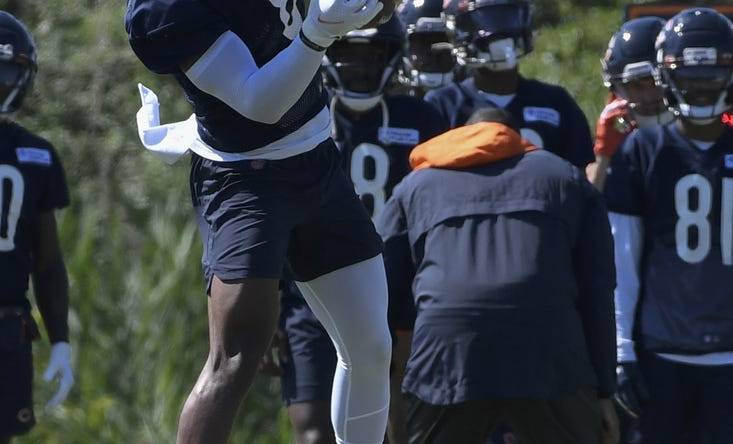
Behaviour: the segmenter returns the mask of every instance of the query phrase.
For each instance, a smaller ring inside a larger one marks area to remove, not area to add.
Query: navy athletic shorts
[[[287,361],[282,364],[283,373],[281,377],[282,394],[285,405],[315,401],[328,401],[331,397],[332,384],[337,362],[336,352],[332,342],[327,333],[298,291],[293,282],[286,282],[282,288],[280,327],[286,334],[289,352]]]
[[[252,278],[281,278],[286,259],[295,280],[306,281],[381,254],[381,242],[367,213],[342,169],[340,154],[332,140],[328,139],[309,152],[281,160],[256,160],[221,163],[193,155],[191,173],[191,194],[204,246],[203,265],[206,280],[209,285],[214,275],[224,281]]]
[[[24,434],[30,430],[35,423],[32,398],[32,387],[33,373],[31,341],[28,336],[25,321],[22,316],[5,316],[0,318],[0,437]]]

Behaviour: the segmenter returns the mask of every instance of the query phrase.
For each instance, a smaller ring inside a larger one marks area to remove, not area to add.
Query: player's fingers
[[[384,6],[382,2],[378,0],[367,0],[367,1],[362,10],[357,13],[361,19],[364,23],[368,23],[372,19],[382,10]]]
[[[602,115],[607,114],[613,112],[617,110],[626,110],[627,108],[628,102],[624,100],[616,100],[605,106],[602,112]]]
[[[274,351],[271,347],[271,349],[267,351],[260,361],[260,371],[265,374],[272,376],[276,376],[279,375],[280,370],[273,356]]]
[[[351,13],[358,13],[364,9],[367,4],[369,0],[345,0],[345,5]]]
[[[55,408],[61,404],[67,396],[71,387],[65,388],[64,386],[60,385],[59,389],[51,399],[47,402],[46,407],[45,405],[46,410],[51,410]]]
[[[58,371],[59,369],[56,363],[55,362],[51,362],[47,367],[43,375],[43,378],[45,382],[50,382]]]

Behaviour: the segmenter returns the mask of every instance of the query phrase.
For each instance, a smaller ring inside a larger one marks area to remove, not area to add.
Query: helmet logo
[[[709,48],[701,48],[689,47],[683,49],[683,58],[685,66],[712,65],[717,64],[717,49],[713,47]]]
[[[14,53],[14,49],[12,44],[8,43],[9,44],[0,44],[0,61],[8,61],[13,59]]]

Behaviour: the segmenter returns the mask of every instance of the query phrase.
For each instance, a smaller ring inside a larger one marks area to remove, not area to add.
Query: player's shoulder
[[[208,2],[201,0],[129,0],[125,17],[125,26],[131,46],[140,60],[152,71],[163,74],[175,72],[180,64],[186,59],[202,53],[228,28],[225,18]]]
[[[444,131],[448,129],[448,124],[444,121],[443,117],[438,108],[435,104],[409,95],[393,95],[385,98],[391,119],[393,115],[404,124],[418,128],[423,128],[429,131],[432,136]]]
[[[672,131],[674,131],[672,127],[673,123],[665,125],[660,125],[643,128],[637,128],[628,135],[624,141],[621,148],[621,152],[624,157],[637,157],[641,156],[646,157],[653,156],[663,149],[675,143]]]
[[[522,77],[520,81],[522,85],[522,87],[530,91],[543,92],[547,92],[555,94],[568,94],[566,89],[560,85],[555,84],[532,78],[528,78]]]
[[[53,150],[53,145],[48,140],[33,132],[17,122],[5,121],[0,121],[0,133],[3,139],[10,141],[14,147],[23,146],[30,146]]]
[[[25,164],[34,166],[49,167],[60,162],[58,156],[52,143],[43,137],[14,122],[0,122],[0,136],[6,142],[1,144],[4,149],[13,151],[12,156],[16,160],[18,164]]]
[[[393,94],[391,95],[385,96],[385,101],[390,111],[394,109],[399,110],[404,110],[411,109],[415,111],[428,110],[434,110],[434,107],[430,104],[419,98],[405,94]]]

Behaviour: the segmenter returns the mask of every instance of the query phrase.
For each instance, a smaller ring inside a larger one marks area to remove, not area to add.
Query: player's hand
[[[594,148],[595,155],[611,158],[618,148],[630,130],[630,128],[626,129],[620,128],[618,123],[619,118],[627,116],[628,112],[626,100],[616,99],[606,105],[597,122],[596,129],[596,138]]]
[[[370,22],[383,8],[383,4],[377,0],[311,0],[308,12],[302,26],[302,32],[307,39],[322,47],[328,47],[338,38]]]
[[[60,342],[53,344],[48,365],[44,373],[43,378],[47,383],[58,377],[59,381],[59,388],[55,395],[50,399],[46,405],[47,410],[53,409],[62,403],[68,395],[74,383],[74,378],[71,363],[71,348],[68,342]]]
[[[617,370],[617,390],[614,398],[617,404],[628,414],[636,420],[641,415],[643,407],[649,396],[642,375],[637,366],[636,362],[623,362],[618,365]]]
[[[601,444],[618,444],[620,439],[620,425],[612,399],[599,399],[600,403],[603,429]]]
[[[272,340],[271,346],[262,358],[259,364],[259,371],[272,377],[281,376],[283,372],[283,364],[287,363],[289,359],[289,347],[286,333],[282,330],[278,329],[275,334]]]

